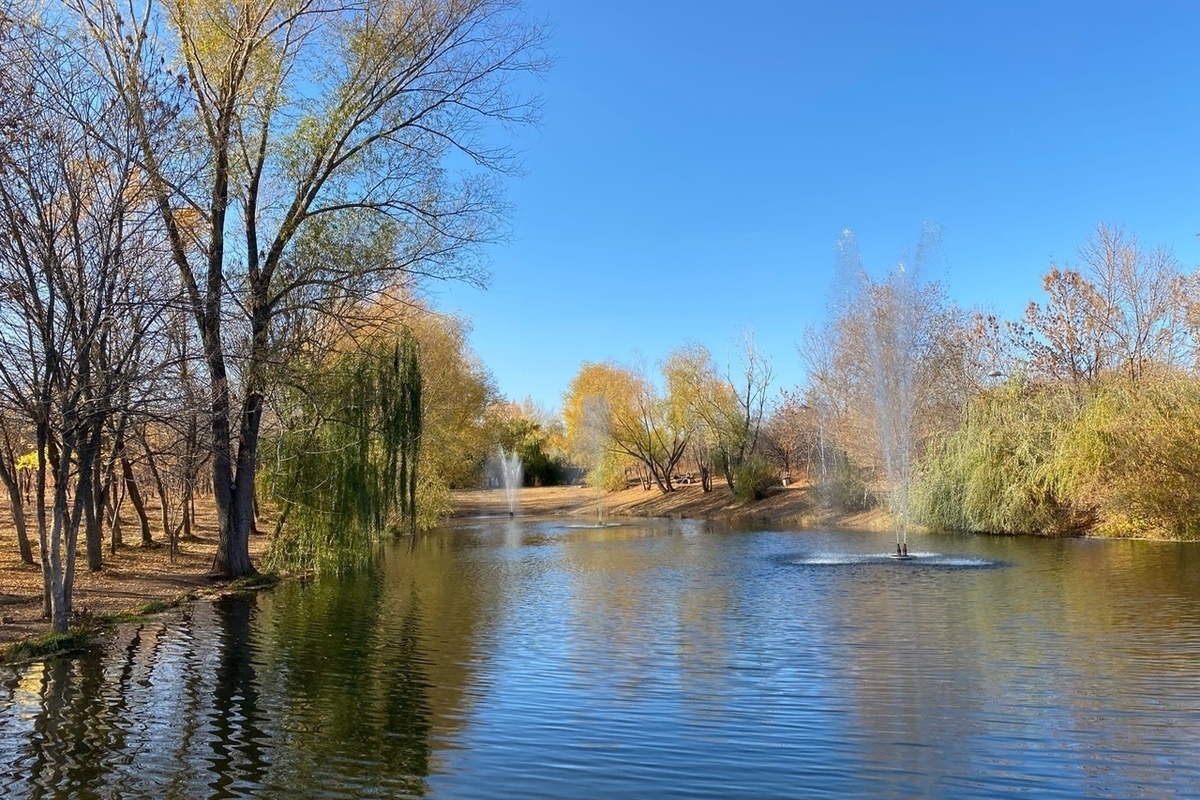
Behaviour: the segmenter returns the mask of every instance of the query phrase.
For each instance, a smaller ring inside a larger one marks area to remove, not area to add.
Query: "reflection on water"
[[[199,604],[181,618],[125,628],[92,655],[0,671],[0,798],[637,797],[1200,797],[1200,547],[1170,544],[941,537],[914,538],[910,562],[889,561],[887,536],[714,530],[696,522],[648,522],[599,527],[504,519],[471,523],[389,549],[377,574],[349,581],[287,585],[255,597]]]

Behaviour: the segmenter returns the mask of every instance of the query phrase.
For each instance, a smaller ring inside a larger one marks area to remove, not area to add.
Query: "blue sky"
[[[473,323],[472,345],[505,395],[555,408],[583,361],[657,362],[686,340],[704,342],[722,362],[747,328],[772,361],[778,388],[802,384],[805,376],[796,348],[806,326],[821,323],[832,286],[835,243],[845,227],[854,230],[869,270],[882,273],[914,247],[926,222],[943,229],[942,266],[936,275],[957,303],[1017,317],[1030,299],[1041,299],[1040,279],[1052,259],[1067,264],[1097,223],[1122,223],[1145,244],[1170,246],[1188,270],[1200,267],[1200,152],[1200,2],[659,2],[531,0],[527,12],[550,23],[549,51],[557,63],[534,86],[546,105],[541,126],[518,136],[528,174],[507,184],[512,209],[512,242],[490,249],[490,288],[432,287],[436,307],[465,314]]]

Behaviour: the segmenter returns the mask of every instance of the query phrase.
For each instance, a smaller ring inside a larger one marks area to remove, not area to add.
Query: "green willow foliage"
[[[962,426],[933,445],[922,462],[913,494],[918,521],[933,528],[1008,533],[1076,533],[1084,530],[1101,535],[1189,539],[1200,538],[1200,464],[1194,445],[1200,438],[1200,383],[1180,375],[1141,380],[1113,379],[1078,390],[1065,386],[1032,388],[1015,383],[972,402]]]
[[[1197,457],[1196,442],[1200,440],[1200,385],[1192,378],[1175,375],[1140,381],[1112,381],[1089,393],[1078,424],[1060,454],[1074,493],[1094,504],[1097,515],[1096,532],[1107,535],[1128,535],[1190,539],[1200,538],[1200,461]]]
[[[270,444],[276,457],[263,468],[263,487],[280,509],[280,518],[266,559],[271,569],[311,569],[321,572],[346,572],[368,566],[376,544],[385,532],[400,527],[414,530],[417,523],[417,494],[422,422],[422,380],[416,341],[406,329],[397,340],[376,342],[355,353],[339,357],[329,371],[313,376],[286,416],[282,432]]]
[[[1057,458],[1061,442],[1069,434],[1079,411],[1070,393],[1058,389],[1030,387],[1015,379],[1008,385],[971,402],[962,426],[932,444],[919,466],[913,490],[913,517],[920,523],[936,529],[1015,533],[1064,533],[1075,529],[1083,522],[1080,511],[1070,497],[1069,480]]]

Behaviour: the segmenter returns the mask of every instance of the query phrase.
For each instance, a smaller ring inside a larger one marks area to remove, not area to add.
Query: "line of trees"
[[[1003,323],[986,317],[981,325],[997,358],[999,384],[976,396],[957,426],[932,441],[918,483],[920,508],[927,523],[938,527],[1011,532],[1079,532],[1195,538],[1200,531],[1200,462],[1192,453],[1200,411],[1200,350],[1197,335],[1197,281],[1166,248],[1145,248],[1129,233],[1115,226],[1100,226],[1080,249],[1076,265],[1052,265],[1044,279],[1045,303],[1031,303],[1022,319]]]
[[[656,486],[663,494],[674,491],[681,464],[696,468],[704,492],[712,491],[712,476],[719,471],[732,491],[759,497],[773,479],[764,463],[765,444],[762,436],[773,368],[748,335],[739,353],[738,364],[721,371],[707,348],[691,342],[672,352],[661,365],[661,379],[656,381],[645,367],[628,367],[613,363],[585,363],[568,388],[564,402],[564,422],[574,459],[592,472],[592,480],[610,488],[625,485],[629,473],[641,474],[644,487]]]
[[[190,513],[189,495],[204,483],[216,505],[219,541],[212,572],[229,578],[255,573],[249,555],[265,426],[280,417],[270,404],[279,387],[298,384],[291,366],[316,363],[308,354],[355,340],[345,333],[384,296],[407,298],[418,279],[485,280],[480,247],[503,234],[499,179],[518,168],[512,151],[492,143],[499,128],[529,123],[537,105],[517,89],[518,78],[543,66],[542,35],[509,0],[370,0],[364,3],[316,0],[214,3],[203,0],[157,0],[115,4],[107,0],[5,0],[0,9],[0,394],[4,407],[4,481],[17,516],[28,507],[36,527],[52,626],[60,632],[68,626],[78,533],[85,529],[90,568],[100,567],[99,533],[105,517],[119,547],[119,497],[126,493],[150,536],[136,472],[149,472],[160,494],[164,528],[174,529],[168,508]],[[18,503],[16,457],[29,446],[35,454],[30,503]]]
[[[565,394],[564,419],[574,458],[593,472],[592,481],[615,489],[638,477],[646,489],[673,492],[677,475],[696,471],[706,492],[717,473],[739,497],[752,498],[781,478],[810,481],[820,504],[847,512],[885,504],[900,518],[946,529],[1035,533],[1091,532],[1192,538],[1200,536],[1200,458],[1193,456],[1200,412],[1200,282],[1165,247],[1147,248],[1121,227],[1101,224],[1082,245],[1074,264],[1051,264],[1042,282],[1045,297],[1012,321],[957,306],[938,283],[921,279],[938,257],[938,231],[931,228],[897,268],[877,278],[868,274],[849,231],[836,246],[839,294],[831,301],[827,320],[807,330],[799,350],[808,372],[806,385],[769,397],[770,366],[748,341],[737,367],[720,369],[706,348],[690,343],[669,354],[654,375],[647,368],[608,363],[583,365]]]
[[[1044,302],[1031,302],[1020,319],[1008,320],[955,307],[937,284],[923,284],[909,301],[913,355],[907,399],[913,404],[908,432],[913,457],[905,469],[915,519],[933,527],[997,532],[1134,534],[1191,538],[1200,534],[1200,461],[1188,455],[1199,407],[1193,401],[1198,388],[1197,281],[1166,248],[1144,248],[1133,235],[1116,226],[1100,225],[1081,247],[1075,264],[1051,264],[1043,280]],[[871,333],[886,316],[898,273],[879,280],[860,277],[857,291],[833,309],[829,323],[809,334],[804,347],[810,380],[803,395],[822,436],[833,442],[835,471],[823,475],[828,498],[877,502],[884,484],[886,440],[894,435],[877,411],[896,402],[901,387],[878,384],[879,364],[872,361]]]

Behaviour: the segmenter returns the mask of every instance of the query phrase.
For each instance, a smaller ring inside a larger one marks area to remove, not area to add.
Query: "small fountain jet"
[[[498,463],[501,481],[506,497],[510,519],[514,517],[517,499],[517,492],[522,483],[523,466],[519,456],[516,452],[507,455],[502,447],[498,447]]]

